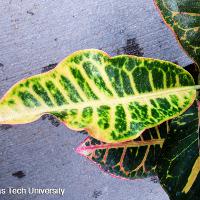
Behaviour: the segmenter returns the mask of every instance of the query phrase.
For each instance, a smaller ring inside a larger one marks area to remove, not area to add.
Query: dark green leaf
[[[198,0],[155,0],[156,4],[158,7],[165,21],[170,27],[176,35],[177,38],[180,43],[189,56],[200,66],[200,1]]]
[[[172,120],[170,126],[170,131],[165,141],[162,149],[160,158],[157,165],[157,171],[161,184],[166,191],[169,195],[172,200],[195,200],[199,199],[200,189],[200,170],[199,143],[199,127],[198,110],[197,105],[195,102],[185,113],[178,117]]]
[[[143,178],[148,176],[155,175],[155,171],[157,159],[158,158],[165,138],[168,130],[168,122],[166,122],[157,127],[150,129],[146,130],[140,137],[134,140],[121,143],[105,143],[97,140],[91,137],[86,138],[86,139],[76,150],[76,152],[84,156],[90,160],[94,162],[104,171],[116,177],[124,178],[128,179]]]

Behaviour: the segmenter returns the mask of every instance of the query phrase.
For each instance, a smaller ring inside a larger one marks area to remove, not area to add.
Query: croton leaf
[[[170,199],[175,200],[195,200],[199,199],[200,185],[200,168],[199,143],[199,129],[198,110],[197,106],[195,102],[185,113],[178,117],[172,120],[170,124],[170,130],[164,143],[161,151],[160,158],[158,162],[156,171],[157,171],[161,184],[166,191],[169,195]]]
[[[116,177],[128,179],[143,178],[148,176],[155,175],[155,171],[157,159],[159,156],[164,140],[166,137],[169,125],[167,121],[159,126],[147,130],[139,137],[137,139],[121,143],[105,143],[95,139],[91,137],[87,137],[85,141],[76,149],[76,152],[94,162],[104,171]]]
[[[136,138],[146,129],[153,127],[163,122],[179,115],[189,108],[195,99],[196,93],[193,77],[184,69],[170,62],[123,55],[111,58],[104,52],[97,50],[84,50],[73,53],[65,59],[54,69],[48,72],[22,80],[12,87],[0,101],[0,124],[15,124],[32,122],[44,114],[49,113],[54,115],[65,123],[70,128],[76,130],[86,130],[95,138],[107,142],[114,142],[125,141]]]
[[[200,67],[199,69],[197,65],[193,63],[193,64],[188,65],[185,67],[183,68],[186,70],[193,76],[194,80],[196,85],[199,85],[200,83]],[[197,91],[197,94],[196,99],[200,100],[200,91]]]
[[[200,1],[198,0],[155,0],[156,4],[158,7],[165,21],[170,27],[176,35],[178,40],[184,49],[187,53],[199,66],[200,68]]]

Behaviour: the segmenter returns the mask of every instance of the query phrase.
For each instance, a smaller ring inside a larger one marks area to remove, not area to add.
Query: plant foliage
[[[158,7],[160,11],[163,18],[176,35],[177,38],[183,48],[192,59],[200,66],[200,1],[198,0],[155,0],[156,4]]]
[[[157,162],[157,158],[159,157],[161,150],[169,128],[168,121],[156,127],[147,130],[141,135],[137,139],[121,143],[105,143],[97,140],[91,137],[86,138],[86,140],[82,143],[79,146],[76,150],[76,152],[92,161],[97,164],[104,171],[116,177],[128,179],[143,178],[157,174],[155,172]]]
[[[170,130],[164,143],[161,151],[161,155],[159,156],[159,160],[157,164],[157,171],[161,184],[168,194],[171,199],[184,200],[199,200],[200,184],[200,168],[199,143],[199,125],[198,110],[196,101],[185,113],[174,119],[172,121],[170,125]]]
[[[34,121],[47,113],[54,115],[71,129],[78,130],[87,130],[90,136],[75,150],[80,154],[95,162],[105,171],[114,176],[129,179],[151,176],[157,174],[164,189],[172,200],[199,200],[200,184],[199,128],[198,108],[196,102],[196,90],[200,86],[195,86],[194,79],[186,70],[170,62],[124,55],[118,56],[112,58],[102,51],[92,49],[79,51],[70,55],[49,72],[30,77],[20,81],[11,88],[0,101],[0,124],[20,124]],[[180,44],[191,58],[200,66],[200,0],[154,0],[164,20],[174,33]],[[198,85],[199,69],[191,71]]]
[[[69,56],[65,59],[54,69],[48,72],[28,78],[19,82],[12,87],[0,101],[0,123],[5,124],[14,124],[31,122],[37,119],[46,113],[52,114],[65,123],[70,128],[76,130],[87,130],[93,138],[106,142],[121,142],[137,138],[146,129],[151,128],[165,121],[173,118],[179,115],[188,109],[196,98],[196,91],[193,78],[186,70],[170,62],[124,55],[118,56],[112,58],[103,52],[98,50],[81,50]]]

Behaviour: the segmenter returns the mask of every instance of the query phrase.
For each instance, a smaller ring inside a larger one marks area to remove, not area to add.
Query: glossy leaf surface
[[[45,113],[53,114],[70,128],[76,130],[86,130],[95,138],[107,142],[116,142],[125,141],[136,138],[146,129],[153,127],[182,113],[192,104],[196,96],[196,91],[194,87],[194,81],[191,75],[184,69],[170,62],[123,55],[111,58],[103,52],[98,50],[83,50],[75,53],[69,56],[65,59],[54,69],[46,73],[34,76],[21,81],[12,87],[0,101],[0,124],[14,124],[31,122],[36,120]]]
[[[156,4],[158,7],[165,21],[171,28],[175,33],[179,41],[183,48],[187,53],[199,66],[200,68],[200,1],[198,0],[155,0]]]
[[[116,177],[128,179],[143,178],[148,176],[155,175],[155,171],[157,159],[161,151],[162,146],[167,133],[168,127],[168,122],[166,122],[157,127],[146,130],[140,137],[134,140],[121,143],[105,143],[97,140],[91,137],[86,138],[86,139],[76,150],[76,152],[94,162],[104,171]]]
[[[172,120],[170,126],[170,131],[163,145],[160,157],[156,171],[157,171],[161,184],[168,194],[171,200],[198,200],[200,192],[200,164],[199,147],[199,143],[198,110],[195,102],[184,114]]]

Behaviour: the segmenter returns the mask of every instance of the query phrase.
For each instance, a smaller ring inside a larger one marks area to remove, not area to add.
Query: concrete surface
[[[79,49],[92,48],[101,49],[112,55],[124,53],[169,60],[184,66],[191,62],[180,49],[171,32],[163,23],[153,4],[153,0],[58,0],[0,0],[0,97],[10,87],[20,79],[48,70],[47,66],[58,62],[71,53]],[[128,181],[117,179],[103,173],[92,163],[76,154],[73,149],[87,136],[72,131],[51,119],[44,118],[30,124],[11,126],[0,126],[0,189],[11,187],[18,188],[22,187],[49,188],[65,188],[64,197],[56,195],[18,195],[0,194],[0,200],[72,200],[86,200],[90,199],[107,200],[168,200],[167,196],[158,183],[154,183],[151,179]]]

